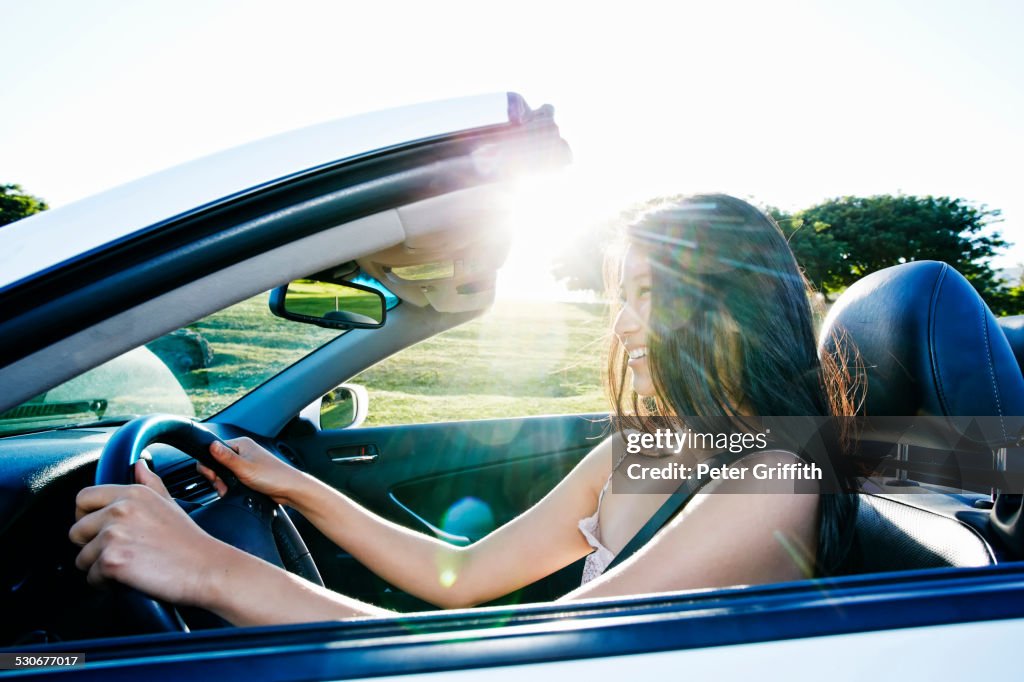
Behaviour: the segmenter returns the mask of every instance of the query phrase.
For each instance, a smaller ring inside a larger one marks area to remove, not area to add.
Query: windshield
[[[274,316],[269,310],[266,292],[222,310],[125,353],[48,391],[0,415],[0,435],[105,422],[123,421],[142,414],[162,412],[204,419],[218,412],[298,360],[344,332],[290,321]]]

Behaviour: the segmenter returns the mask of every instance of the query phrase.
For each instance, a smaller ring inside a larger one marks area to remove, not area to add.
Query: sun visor
[[[511,238],[509,188],[502,182],[457,191],[404,206],[397,210],[407,239],[401,244],[359,260],[360,266],[407,302],[419,306],[430,305],[440,312],[463,312],[487,307],[494,299],[496,273],[508,256]]]

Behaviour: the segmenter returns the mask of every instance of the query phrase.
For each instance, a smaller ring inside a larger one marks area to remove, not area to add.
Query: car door
[[[600,414],[527,417],[373,427],[325,431],[296,428],[294,436],[285,438],[311,473],[389,520],[457,545],[466,545],[519,515],[551,490],[606,432],[608,422]],[[301,529],[329,588],[401,611],[421,610],[432,607],[393,589],[306,523]],[[555,574],[496,603],[550,601],[579,585],[582,567],[578,561]]]

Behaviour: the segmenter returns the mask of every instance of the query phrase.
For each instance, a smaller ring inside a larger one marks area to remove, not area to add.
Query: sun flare
[[[509,222],[513,237],[510,253],[498,276],[498,299],[596,300],[601,292],[571,289],[555,273],[556,264],[568,254],[588,246],[592,247],[599,238],[601,226],[614,218],[626,205],[626,200],[618,200],[575,169],[567,169],[520,179],[511,190]]]

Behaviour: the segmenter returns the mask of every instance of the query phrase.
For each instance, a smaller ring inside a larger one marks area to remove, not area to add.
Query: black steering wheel
[[[284,509],[269,498],[244,486],[209,454],[209,446],[220,439],[198,423],[172,415],[150,415],[134,419],[123,426],[109,439],[100,456],[95,477],[95,484],[134,484],[134,465],[143,455],[144,449],[155,442],[175,447],[215,471],[227,485],[228,492],[218,500],[189,513],[197,524],[214,537],[298,575],[320,586],[324,584],[307,547]],[[159,631],[188,631],[188,626],[176,607],[147,596],[136,590],[125,587],[118,588],[130,618],[137,627]],[[204,626],[228,624],[209,613],[191,609],[189,621],[199,620]]]

